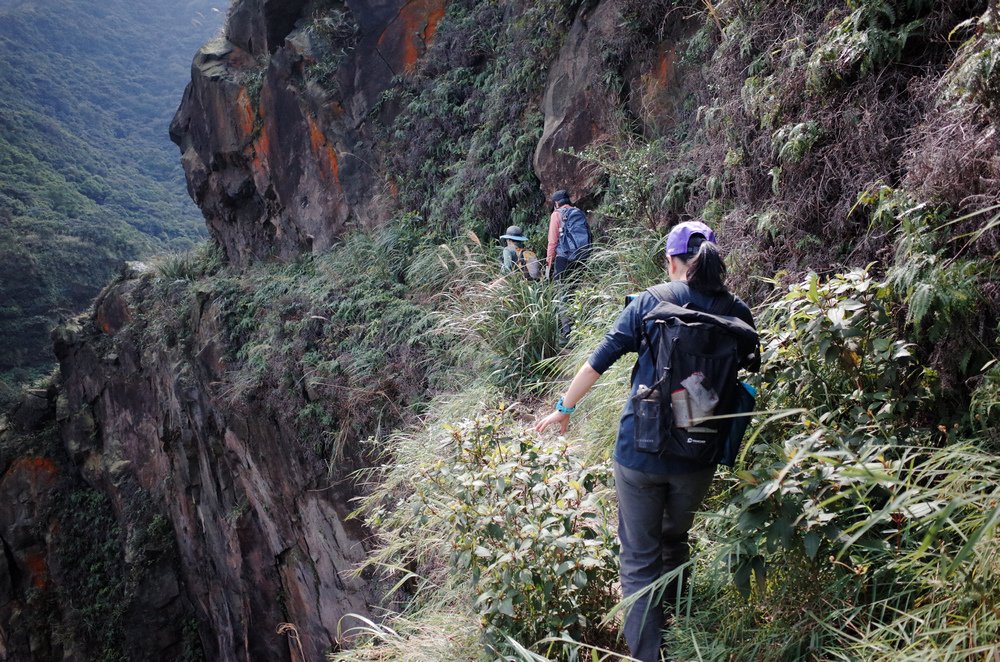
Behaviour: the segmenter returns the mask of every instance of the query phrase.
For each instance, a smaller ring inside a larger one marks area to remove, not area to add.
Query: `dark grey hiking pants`
[[[645,473],[622,466],[616,462],[614,468],[619,507],[620,573],[623,594],[627,597],[648,586],[663,575],[685,563],[689,558],[688,535],[694,516],[710,486],[715,472],[714,466],[695,473],[671,475]],[[668,590],[661,596],[655,591],[640,598],[625,617],[624,635],[633,657],[644,662],[659,662],[665,603],[673,603],[677,589]]]
[[[576,281],[579,277],[581,272],[581,261],[570,262],[564,257],[556,256],[553,267],[552,279],[557,289],[556,307],[561,338],[564,342],[568,340],[572,327],[572,322],[568,310],[573,291],[576,286]]]

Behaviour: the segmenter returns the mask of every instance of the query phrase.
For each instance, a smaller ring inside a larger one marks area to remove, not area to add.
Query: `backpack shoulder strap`
[[[672,281],[658,284],[647,289],[659,302],[669,302],[683,307],[693,304],[690,287],[683,281]],[[736,305],[736,296],[727,290],[726,295],[714,300],[709,308],[704,311],[713,315],[723,315],[730,316]]]
[[[667,302],[682,306],[690,302],[691,298],[689,289],[686,283],[682,281],[660,283],[646,289],[658,302]]]
[[[732,293],[727,291],[725,296],[716,299],[710,309],[706,311],[714,315],[718,315],[731,316],[736,304],[736,296]]]
[[[665,282],[649,287],[646,291],[655,298],[657,302],[662,303],[666,302],[678,305],[684,305],[690,301],[690,292],[685,283],[683,285],[683,289],[679,292],[680,287],[671,282]],[[638,351],[640,355],[647,346],[652,352],[652,340],[646,332],[646,324],[644,321],[639,328],[640,335]],[[632,370],[632,381],[638,367],[638,360]]]

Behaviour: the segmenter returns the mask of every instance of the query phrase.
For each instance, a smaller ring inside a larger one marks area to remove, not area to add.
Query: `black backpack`
[[[661,302],[644,317],[644,342],[648,342],[654,360],[656,380],[652,385],[640,385],[634,397],[635,427],[635,442],[637,450],[708,464],[717,463],[727,454],[733,418],[711,418],[727,415],[744,408],[737,378],[738,368],[751,363],[758,349],[758,334],[752,326],[730,314],[737,303],[733,294],[721,300],[709,311],[700,310],[689,301],[681,305],[668,300],[670,292],[666,284],[647,290]]]
[[[560,232],[556,250],[557,256],[564,257],[571,262],[586,258],[589,253],[592,240],[588,222],[584,213],[576,207],[561,207],[559,211],[561,218]]]

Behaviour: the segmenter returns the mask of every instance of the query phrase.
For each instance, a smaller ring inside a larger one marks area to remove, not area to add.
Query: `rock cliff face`
[[[632,35],[622,34],[626,2],[607,1],[584,5],[578,13],[556,61],[551,64],[542,107],[545,117],[543,134],[536,147],[532,164],[545,192],[566,188],[574,200],[590,198],[598,189],[602,175],[598,167],[582,163],[573,153],[592,145],[613,143],[622,121],[635,120],[647,134],[656,135],[674,126],[682,104],[691,95],[676,48],[692,32],[683,17],[677,14],[662,23],[659,43],[656,47],[637,54],[622,73],[620,92],[623,98],[615,98],[604,78],[608,74],[607,54],[601,51],[607,44],[629,39]],[[622,118],[623,108],[631,117]]]
[[[136,660],[317,660],[338,645],[338,628],[347,613],[367,614],[376,591],[349,572],[365,555],[365,532],[346,518],[353,489],[343,478],[358,465],[357,454],[347,453],[343,466],[331,467],[297,439],[295,413],[261,406],[235,406],[225,394],[230,349],[223,344],[221,303],[203,291],[183,324],[190,336],[182,343],[166,338],[145,313],[154,305],[149,273],[134,270],[104,291],[90,316],[61,326],[54,337],[61,370],[56,387],[27,397],[0,434],[0,660],[97,659],[116,649]],[[224,36],[200,49],[170,134],[180,148],[190,191],[228,262],[240,268],[261,259],[287,258],[328,248],[349,228],[383,224],[394,210],[373,124],[388,126],[401,108],[383,101],[383,93],[420,63],[447,9],[447,0],[349,0],[343,3],[296,0],[244,0],[235,4]],[[542,190],[567,187],[580,199],[593,194],[598,174],[559,152],[605,140],[614,130],[616,100],[601,84],[599,38],[618,30],[622,2],[583,3],[539,97],[546,124],[533,161]],[[626,72],[625,88],[633,114],[653,131],[667,125],[680,96],[675,54],[668,42]],[[295,625],[290,635],[276,632],[283,622]],[[349,45],[330,44],[331,30]]]
[[[224,37],[200,50],[192,67],[192,79],[171,128],[171,137],[180,146],[191,195],[202,209],[209,227],[230,261],[239,264],[267,256],[287,257],[327,248],[351,225],[372,225],[382,220],[383,183],[368,122],[388,119],[378,104],[395,76],[405,73],[425,51],[445,10],[445,0],[384,0],[380,2],[345,2],[341,18],[352,23],[356,45],[344,57],[333,80],[321,87],[308,72],[324,63],[318,28],[306,3],[248,2],[237,4]],[[258,89],[252,90],[247,82],[256,76]]]
[[[336,74],[318,83],[315,71],[330,64],[330,46],[323,43],[324,25],[309,2],[273,3],[259,0],[237,4],[224,37],[202,48],[194,60],[191,82],[171,127],[171,137],[180,147],[191,195],[201,207],[211,231],[231,262],[239,264],[271,256],[283,258],[328,248],[350,227],[370,227],[384,223],[392,212],[392,186],[383,168],[380,146],[373,125],[390,126],[399,108],[382,100],[396,78],[411,71],[432,42],[447,5],[445,0],[389,0],[341,3],[341,21],[350,22],[352,47],[340,55]],[[533,166],[544,192],[567,187],[577,199],[595,193],[601,173],[564,152],[609,140],[619,128],[615,110],[620,104],[603,80],[607,68],[600,47],[620,33],[624,1],[607,0],[582,6],[550,71],[541,106],[545,116],[544,132],[536,147]],[[687,94],[680,82],[675,30],[666,32],[662,45],[634,63],[625,74],[622,93],[632,114],[651,130],[666,128]]]
[[[349,495],[328,486],[324,463],[298,443],[290,418],[265,409],[237,413],[211,387],[222,380],[225,363],[220,359],[218,307],[206,299],[190,321],[192,358],[139,337],[150,330],[132,319],[147,304],[144,279],[126,280],[107,291],[97,306],[94,324],[62,331],[56,344],[64,381],[61,425],[73,431],[71,438],[91,441],[70,447],[89,484],[102,485],[114,499],[114,486],[106,483],[114,472],[129,472],[172,524],[178,547],[179,584],[183,586],[206,636],[201,637],[207,659],[231,660],[285,659],[295,653],[285,638],[274,634],[277,623],[294,622],[308,659],[318,659],[322,652],[335,647],[338,623],[347,612],[366,614],[370,595],[362,582],[345,572],[364,558],[360,531],[345,526]]]
[[[208,660],[317,660],[338,646],[337,632],[346,613],[366,614],[373,595],[363,580],[348,574],[364,557],[363,534],[354,523],[345,523],[350,495],[341,482],[352,467],[346,462],[331,478],[324,462],[296,438],[293,413],[231,407],[216,386],[224,380],[217,301],[205,298],[185,324],[192,334],[185,349],[149,342],[156,330],[139,318],[148,307],[150,275],[133,274],[104,292],[91,318],[61,326],[54,339],[61,368],[60,390],[28,397],[3,433],[5,437],[42,431],[51,436],[47,454],[20,456],[2,468],[0,523],[5,552],[0,567],[0,599],[5,617],[0,632],[0,659],[92,659],[101,655],[102,645],[83,636],[70,644],[32,622],[31,610],[40,608],[35,593],[51,590],[57,606],[75,586],[112,584],[118,572],[131,578],[117,595],[129,659],[175,660],[198,648]],[[59,496],[82,488],[107,497],[107,522],[117,522],[112,540],[126,549],[110,552],[109,562],[121,567],[72,569],[79,530],[66,522],[79,519],[78,504]],[[150,513],[158,519],[160,540],[149,543]],[[295,624],[295,638],[275,632],[285,622]],[[48,618],[71,619],[70,609],[61,606]]]

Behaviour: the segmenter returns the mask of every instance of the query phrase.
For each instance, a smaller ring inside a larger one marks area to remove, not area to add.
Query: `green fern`
[[[822,135],[822,131],[816,120],[783,126],[772,134],[772,146],[773,156],[784,164],[792,164],[801,162],[806,155],[811,151]]]
[[[909,40],[922,26],[925,20],[924,16],[934,4],[926,0],[891,1],[887,0],[851,0],[847,3],[851,13],[842,20],[815,49],[808,65],[808,83],[812,92],[821,92],[836,83],[858,76],[865,76],[900,59]]]

